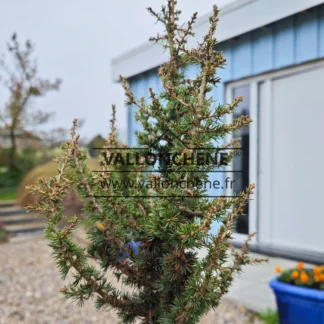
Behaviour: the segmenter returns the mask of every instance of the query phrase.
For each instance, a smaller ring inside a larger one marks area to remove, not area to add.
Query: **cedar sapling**
[[[59,269],[64,279],[70,271],[76,280],[62,289],[63,296],[77,301],[80,306],[87,300],[94,298],[97,308],[116,309],[122,323],[133,323],[137,320],[141,323],[198,323],[202,316],[219,305],[220,299],[228,290],[235,274],[240,272],[243,265],[263,262],[248,256],[248,244],[254,234],[250,234],[241,250],[235,250],[230,244],[237,217],[242,214],[255,185],[251,185],[235,197],[206,198],[207,189],[196,186],[188,187],[180,186],[153,187],[149,185],[127,188],[127,195],[122,187],[108,185],[122,177],[120,170],[122,166],[115,163],[107,163],[107,159],[100,157],[101,172],[92,173],[86,165],[87,152],[78,145],[79,137],[76,133],[77,123],[75,119],[71,132],[71,139],[63,147],[64,153],[58,160],[58,175],[48,181],[42,180],[37,185],[28,188],[33,192],[42,194],[44,201],[40,204],[28,207],[31,211],[47,215],[49,221],[46,230],[46,236],[50,242]],[[228,125],[224,121],[224,116],[231,113],[242,100],[241,96],[227,105],[216,104],[210,93],[220,80],[216,75],[216,69],[224,67],[225,59],[221,52],[215,51],[215,34],[219,11],[214,5],[208,33],[196,48],[187,49],[187,41],[193,34],[193,26],[197,18],[196,12],[185,26],[179,23],[180,11],[176,10],[177,0],[169,0],[159,14],[149,7],[148,11],[165,27],[165,33],[150,39],[154,42],[162,44],[169,53],[169,60],[157,70],[164,89],[158,94],[149,88],[150,100],[135,97],[126,79],[121,77],[127,105],[138,108],[136,118],[143,130],[137,133],[138,145],[143,148],[142,154],[162,154],[167,152],[178,155],[176,161],[160,164],[159,173],[139,172],[148,169],[144,164],[133,165],[128,175],[128,181],[148,183],[153,180],[194,183],[197,179],[206,180],[216,165],[193,165],[179,166],[194,147],[213,148],[213,143],[250,124],[251,120],[248,116],[241,116]],[[89,244],[85,249],[73,241],[72,232],[79,225],[78,217],[70,217],[68,226],[62,229],[63,212],[62,201],[72,185],[84,203],[84,216],[93,224],[88,232]],[[111,131],[102,154],[124,153],[126,146],[118,144],[116,138],[115,117],[112,118]],[[186,67],[191,64],[198,65],[200,70],[195,79],[188,79],[185,74]],[[119,291],[110,280],[113,275],[131,288],[126,291]],[[231,151],[231,159],[240,142],[235,139],[221,147]],[[221,225],[217,234],[211,234],[211,224],[216,221]],[[199,257],[197,252],[203,248],[206,252],[204,257]],[[140,242],[138,249],[134,248],[136,242]],[[178,140],[171,138],[173,133]]]

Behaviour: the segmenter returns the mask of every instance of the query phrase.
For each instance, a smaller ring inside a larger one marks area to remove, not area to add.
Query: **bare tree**
[[[43,96],[53,90],[58,90],[61,83],[60,79],[52,81],[38,77],[38,70],[36,60],[33,58],[34,46],[28,39],[22,47],[18,40],[15,32],[8,44],[8,51],[13,61],[14,65],[9,68],[5,61],[1,60],[0,64],[2,72],[6,75],[3,84],[9,91],[9,98],[0,111],[0,126],[4,128],[9,133],[10,141],[9,164],[9,170],[15,170],[18,168],[16,163],[17,147],[17,134],[25,134],[28,127],[33,127],[47,122],[52,114],[39,110],[35,111],[30,109],[30,104],[33,98]]]

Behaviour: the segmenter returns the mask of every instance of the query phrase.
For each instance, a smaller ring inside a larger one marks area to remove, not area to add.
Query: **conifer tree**
[[[59,269],[64,279],[70,271],[74,277],[74,281],[61,290],[64,296],[74,300],[81,306],[85,300],[95,298],[96,308],[112,308],[117,311],[122,323],[134,323],[137,319],[141,323],[197,323],[206,312],[218,306],[221,298],[228,290],[235,274],[240,272],[243,265],[262,262],[248,256],[248,243],[254,234],[250,234],[241,250],[235,250],[230,244],[237,217],[242,214],[255,185],[232,197],[206,198],[206,189],[193,184],[190,188],[176,185],[159,187],[145,186],[128,188],[126,196],[124,188],[108,185],[120,178],[122,165],[110,162],[111,152],[125,154],[127,146],[119,145],[116,140],[114,117],[110,134],[100,160],[101,172],[92,173],[85,164],[87,153],[78,146],[79,137],[76,133],[77,123],[75,119],[71,132],[71,140],[63,146],[64,152],[58,160],[58,175],[48,181],[41,180],[38,185],[29,188],[32,192],[41,193],[44,199],[42,205],[28,206],[30,210],[47,215],[49,220],[46,230],[46,236],[50,242]],[[139,146],[144,149],[137,151],[145,157],[154,154],[160,157],[169,154],[177,157],[170,161],[160,161],[158,173],[146,172],[148,165],[135,163],[128,174],[129,181],[146,183],[158,180],[179,184],[184,181],[195,184],[197,180],[207,180],[210,172],[216,168],[221,169],[222,165],[183,165],[184,159],[192,154],[194,148],[212,148],[214,142],[248,125],[252,120],[247,116],[242,116],[227,125],[222,117],[231,113],[243,98],[236,98],[231,104],[221,105],[211,96],[211,90],[221,81],[216,75],[216,70],[224,66],[225,60],[221,52],[215,51],[215,34],[219,11],[214,5],[208,32],[197,48],[187,49],[187,41],[193,34],[193,26],[197,18],[196,12],[185,26],[179,23],[180,11],[176,9],[177,0],[169,0],[159,14],[149,7],[149,11],[165,28],[165,33],[151,39],[162,44],[169,52],[169,61],[161,66],[158,71],[163,87],[162,93],[156,93],[150,88],[150,100],[135,97],[126,79],[121,77],[127,100],[127,105],[138,108],[136,119],[143,127],[137,135]],[[62,229],[62,200],[72,186],[77,190],[84,203],[84,216],[94,224],[88,232],[91,243],[84,249],[73,241],[72,232],[79,225],[78,217],[70,217],[69,226]],[[194,81],[185,77],[185,69],[190,63],[199,65],[200,71]],[[224,144],[222,149],[230,149],[227,162],[232,158],[240,143],[236,139]],[[120,292],[109,279],[112,274],[132,289]],[[216,220],[220,225],[219,233],[211,233],[211,225]],[[197,256],[200,250],[205,250],[205,257]]]

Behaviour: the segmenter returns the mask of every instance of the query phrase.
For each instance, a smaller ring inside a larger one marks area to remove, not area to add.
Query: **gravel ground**
[[[59,289],[64,286],[51,256],[51,251],[44,239],[38,238],[15,243],[0,244],[0,323],[5,324],[28,323],[32,324],[59,323],[57,324],[79,323],[114,324],[118,322],[116,314],[112,311],[106,312],[97,312],[91,302],[86,302],[84,307],[80,308],[70,301],[62,301]],[[232,323],[237,324],[252,323],[259,324],[260,322],[254,315],[238,305],[233,304],[224,300],[216,312],[211,312],[202,319],[201,323],[226,324]]]

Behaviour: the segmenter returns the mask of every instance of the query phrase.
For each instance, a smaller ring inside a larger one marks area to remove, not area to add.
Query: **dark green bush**
[[[0,189],[9,188],[13,188],[18,186],[23,177],[25,172],[21,170],[11,171],[9,171],[5,168],[0,171]]]

